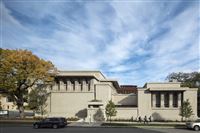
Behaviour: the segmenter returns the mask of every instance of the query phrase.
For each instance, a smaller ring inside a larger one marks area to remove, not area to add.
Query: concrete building
[[[51,116],[76,117],[82,119],[86,121],[95,121],[93,117],[96,111],[100,108],[104,114],[105,108],[109,100],[111,100],[116,104],[117,115],[112,119],[136,119],[140,116],[142,118],[151,116],[153,120],[181,120],[181,117],[179,115],[179,109],[183,102],[188,98],[192,106],[193,112],[191,119],[197,119],[197,88],[181,87],[179,82],[153,83],[146,83],[143,87],[139,87],[132,85],[122,85],[120,86],[116,80],[108,79],[99,71],[60,71],[55,78],[55,81],[53,85],[49,86],[48,90],[49,96],[47,102],[47,116]],[[4,110],[16,110],[16,106],[6,97],[1,97],[1,103]],[[105,113],[104,116],[106,118]]]
[[[120,86],[116,80],[108,79],[99,71],[60,71],[55,79],[55,83],[49,89],[49,95],[47,111],[48,111],[48,116],[55,116],[76,117],[84,119],[86,121],[94,121],[93,117],[97,109],[101,108],[102,111],[105,112],[105,107],[109,100],[111,100],[116,104],[117,115],[112,119],[137,119],[140,115],[142,118],[145,116],[149,117],[150,116],[155,120],[181,120],[181,117],[179,115],[179,109],[183,102],[188,98],[192,106],[193,112],[192,120],[197,118],[197,88],[193,88],[181,87],[179,82],[155,83],[146,83],[144,87],[128,86]]]

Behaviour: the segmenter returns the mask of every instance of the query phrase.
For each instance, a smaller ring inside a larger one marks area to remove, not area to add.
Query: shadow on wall
[[[122,105],[130,105],[135,106],[137,105],[132,102],[135,100],[135,96],[131,95],[129,96],[128,96],[119,101],[118,103]],[[137,102],[136,101],[136,103],[137,103]]]
[[[74,115],[77,116],[79,118],[83,118],[83,119],[87,117],[87,109],[86,108],[84,109],[79,111]]]
[[[161,116],[159,113],[156,112],[155,111],[152,115],[153,120],[155,121],[166,120],[162,117]]]

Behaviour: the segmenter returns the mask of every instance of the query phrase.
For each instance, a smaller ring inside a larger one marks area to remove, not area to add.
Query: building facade
[[[152,120],[171,120],[175,121],[176,120],[180,121],[181,120],[179,108],[181,107],[182,103],[188,99],[191,104],[193,110],[193,114],[191,119],[197,119],[197,88],[181,87],[179,82],[152,83],[147,83],[142,87],[138,87],[134,85],[122,85],[120,86],[116,80],[108,79],[99,71],[59,71],[55,78],[54,83],[48,87],[48,96],[47,105],[46,109],[48,117],[56,116],[60,116],[70,118],[74,118],[75,117],[83,120],[89,122],[95,122],[94,115],[100,107],[106,119],[105,108],[109,100],[111,100],[116,104],[117,115],[112,119],[132,119],[136,120],[139,116],[143,118],[146,116],[148,117],[151,116]],[[9,111],[17,110],[16,106],[6,97],[2,95],[0,99],[3,110],[11,110]]]
[[[137,119],[138,117],[151,116],[153,120],[181,120],[179,109],[183,102],[188,98],[192,106],[193,112],[191,119],[197,119],[197,88],[181,87],[179,82],[153,83],[147,83],[142,87],[133,86],[127,85],[120,86],[116,80],[107,79],[101,72],[97,71],[60,71],[57,75],[55,79],[55,83],[49,87],[49,97],[47,102],[47,106],[48,116],[78,117],[86,121],[94,121],[93,117],[97,110],[97,109],[101,108],[102,111],[105,112],[105,108],[109,100],[111,100],[116,104],[117,115],[112,119]]]

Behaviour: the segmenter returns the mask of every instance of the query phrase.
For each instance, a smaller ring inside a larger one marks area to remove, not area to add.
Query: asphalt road
[[[55,129],[33,129],[32,126],[28,125],[7,125],[1,124],[0,127],[0,133],[190,133],[193,131],[186,129],[163,129],[165,128],[159,129],[153,128],[151,129],[144,128],[146,129],[140,128],[102,128],[104,127],[96,128],[84,128],[74,127],[70,127]]]

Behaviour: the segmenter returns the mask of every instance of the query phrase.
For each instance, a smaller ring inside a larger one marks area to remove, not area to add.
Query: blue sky
[[[52,61],[55,66],[60,70],[101,70],[107,77],[118,80],[120,84],[135,84],[141,86],[146,82],[164,81],[166,76],[172,72],[183,72],[200,71],[200,53],[199,34],[200,26],[199,24],[200,12],[199,1],[188,2],[175,0],[169,2],[161,0],[149,1],[151,0],[139,1],[128,0],[122,1],[108,1],[96,0],[95,2],[89,1],[78,1],[74,2],[67,0],[49,1],[43,0],[39,1],[35,0],[4,0],[0,2],[1,6],[1,47],[12,49],[28,49],[41,58]]]

